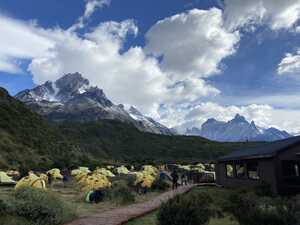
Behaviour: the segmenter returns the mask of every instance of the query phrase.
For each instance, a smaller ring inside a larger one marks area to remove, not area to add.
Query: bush
[[[0,199],[0,216],[2,216],[6,214],[7,212],[7,203],[3,200]]]
[[[255,193],[259,196],[273,196],[273,192],[272,191],[271,186],[270,184],[266,182],[262,182],[262,183],[256,186],[255,189]]]
[[[168,190],[171,186],[171,184],[166,180],[160,179],[156,179],[153,184],[152,187],[153,190],[164,191]]]
[[[69,220],[75,216],[71,209],[62,201],[52,193],[43,190],[31,188],[23,188],[16,191],[14,197],[11,202],[9,208],[9,214],[14,214],[17,216],[25,218],[30,221],[34,224],[41,225],[39,224],[48,225],[58,225]]]
[[[128,187],[127,182],[121,181],[114,183],[112,189],[108,190],[107,191],[105,195],[107,196],[105,197],[119,204],[123,205],[135,202],[135,196],[132,192],[132,190]]]
[[[203,225],[208,223],[211,215],[210,205],[211,199],[206,196],[202,194],[192,195],[187,196],[178,196],[164,204],[162,206],[159,211],[158,216],[158,225]]]
[[[261,197],[257,196],[253,193],[243,194],[238,193],[234,193],[229,197],[231,204],[225,209],[229,212],[233,214],[233,215],[241,225],[299,225],[299,218],[297,218],[297,208],[295,202],[289,201],[279,198]]]

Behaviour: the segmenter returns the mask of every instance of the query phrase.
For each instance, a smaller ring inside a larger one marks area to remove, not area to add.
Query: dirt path
[[[101,212],[98,214],[88,217],[81,218],[72,222],[65,224],[66,225],[121,225],[127,222],[132,219],[143,216],[144,215],[155,210],[155,209],[159,208],[162,203],[170,199],[179,194],[185,193],[191,190],[195,185],[189,185],[187,186],[179,187],[176,191],[172,191],[166,192],[149,201],[142,203],[135,204],[120,208],[108,211]]]

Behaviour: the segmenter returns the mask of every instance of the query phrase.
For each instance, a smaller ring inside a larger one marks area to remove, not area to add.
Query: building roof
[[[296,136],[298,137],[294,137],[282,140],[260,145],[258,147],[254,147],[243,149],[238,150],[231,153],[230,154],[220,158],[219,161],[239,160],[240,159],[251,159],[266,158],[270,158],[276,155],[278,152],[286,150],[291,147],[295,145],[300,144],[300,136]]]

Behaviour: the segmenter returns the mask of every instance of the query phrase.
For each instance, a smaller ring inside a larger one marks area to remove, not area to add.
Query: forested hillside
[[[252,145],[256,143],[223,143],[213,142],[199,137],[177,136],[158,135],[139,131],[132,125],[112,120],[101,120],[97,122],[83,123],[78,122],[50,123],[37,114],[33,112],[22,103],[10,96],[5,89],[0,89],[0,167],[14,167],[25,166],[34,169],[34,168],[41,169],[55,166],[98,165],[102,163],[123,162],[174,162],[212,160],[233,150],[244,145]]]

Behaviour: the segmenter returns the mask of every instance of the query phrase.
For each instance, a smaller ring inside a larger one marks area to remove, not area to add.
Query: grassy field
[[[202,187],[201,188],[197,188],[192,191],[193,192],[202,192],[214,199],[214,202],[212,207],[219,208],[219,203],[220,205],[222,200],[223,201],[224,196],[228,194],[230,191],[228,190],[216,188]],[[157,217],[158,211],[149,214],[141,218],[136,219],[129,222],[125,225],[142,225],[140,224],[147,225],[157,225]],[[212,218],[210,221],[209,225],[237,225],[239,224],[228,215],[226,215],[222,218]]]
[[[110,201],[106,200],[98,204],[92,204],[85,202],[86,192],[81,190],[77,185],[71,182],[65,187],[59,182],[55,182],[49,190],[55,193],[66,202],[70,204],[74,209],[78,217],[88,216],[103,211],[105,211],[116,208],[120,206],[119,202]],[[150,192],[144,195],[140,195],[136,194],[135,203],[144,202],[153,198],[160,194],[159,192]],[[8,187],[0,186],[0,199],[6,198],[13,194],[13,187]]]

